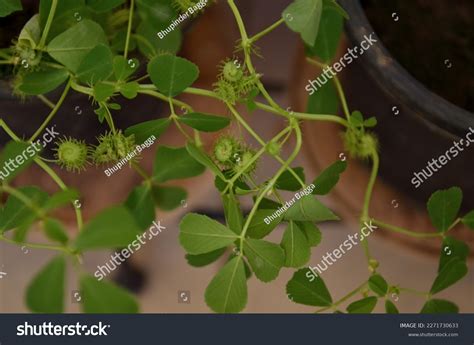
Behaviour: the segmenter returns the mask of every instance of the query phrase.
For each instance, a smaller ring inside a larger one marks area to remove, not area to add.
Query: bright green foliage
[[[97,281],[97,279],[91,276],[83,276],[80,280],[81,299],[84,301],[82,305],[84,313],[137,313],[139,309],[138,305],[133,296],[125,290],[106,281]]]
[[[64,309],[64,298],[65,278],[66,262],[64,257],[58,256],[49,263],[37,274],[28,287],[26,297],[27,306],[33,311],[39,313],[61,313]]]
[[[52,109],[36,132],[29,138],[21,138],[0,118],[0,126],[11,139],[0,154],[2,202],[0,206],[0,240],[26,247],[49,249],[59,254],[39,272],[27,288],[26,303],[33,312],[64,312],[64,288],[66,264],[79,266],[86,251],[123,248],[134,244],[156,218],[156,208],[166,211],[187,207],[188,192],[183,187],[167,184],[208,172],[214,175],[215,186],[223,205],[225,224],[196,213],[186,213],[180,224],[179,240],[192,267],[215,264],[217,273],[211,278],[204,297],[211,311],[223,313],[241,312],[247,303],[247,280],[255,278],[266,283],[277,279],[283,267],[296,271],[286,287],[288,298],[293,302],[320,308],[316,311],[340,312],[346,305],[348,313],[371,313],[380,299],[384,300],[386,313],[398,313],[397,307],[388,299],[395,294],[408,293],[409,289],[389,285],[379,273],[379,262],[368,255],[369,272],[358,288],[350,287],[348,294],[334,301],[322,278],[313,271],[302,266],[310,263],[311,250],[321,243],[326,222],[340,219],[315,196],[327,195],[334,189],[348,165],[346,161],[336,161],[315,177],[296,165],[306,136],[302,132],[303,121],[329,121],[342,127],[347,152],[353,157],[369,160],[371,164],[371,179],[367,185],[360,215],[363,221],[371,220],[372,189],[378,172],[378,139],[369,129],[376,126],[377,120],[350,109],[337,76],[309,96],[306,113],[297,113],[276,103],[263,83],[273,76],[262,77],[255,68],[253,55],[259,55],[257,41],[283,23],[301,36],[306,46],[306,54],[321,59],[308,61],[322,69],[333,63],[346,14],[335,0],[296,0],[290,3],[276,23],[253,35],[245,29],[235,1],[228,2],[242,36],[236,46],[235,57],[222,59],[211,91],[195,85],[200,71],[194,63],[176,55],[180,48],[182,36],[180,27],[165,31],[181,12],[198,1],[136,0],[132,2],[121,0],[40,0],[38,13],[30,18],[11,47],[1,47],[0,61],[12,75],[12,91],[22,97],[37,96]],[[458,307],[451,302],[433,298],[467,275],[468,245],[447,234],[460,222],[474,229],[474,214],[459,215],[463,195],[458,187],[433,193],[428,203],[428,213],[437,232],[425,235],[442,239],[438,270],[426,300],[422,312],[458,312]],[[68,187],[49,165],[53,163],[65,169],[64,174],[106,164],[116,166],[120,161],[123,169],[133,169],[144,182],[131,188],[121,204],[110,205],[88,220],[83,218],[81,194]],[[58,140],[54,160],[40,158],[42,132],[66,110],[62,102],[73,93],[88,97],[100,124],[107,126],[91,148],[78,138]],[[135,297],[111,283],[83,273],[79,280],[82,310],[89,313],[133,313],[139,310]],[[117,112],[129,106],[128,99],[140,102],[143,97],[152,97],[165,105],[153,119],[135,124],[123,131],[116,117]],[[36,187],[16,187],[12,180],[34,162],[60,187],[51,195]],[[226,109],[215,116],[187,102],[189,96],[219,100]],[[170,127],[178,130],[187,142],[179,147],[153,146],[150,139],[159,141]],[[269,113],[268,128],[283,128],[278,134],[268,129],[263,136],[241,112],[246,106],[250,117],[261,116],[256,110]],[[152,169],[147,169],[138,157],[127,159],[139,146],[156,151]],[[72,231],[56,218],[57,211],[63,208],[75,212],[77,228]],[[19,0],[0,0],[0,18],[22,9]],[[28,237],[33,225],[44,231],[45,244],[30,244]],[[263,176],[269,169],[258,169],[269,160],[276,165],[270,176]],[[3,168],[21,156],[23,160],[12,172]],[[62,96],[42,97],[64,85]],[[207,139],[207,132],[217,133],[212,146]],[[408,235],[424,236],[407,229],[397,230]],[[336,115],[340,101],[344,117]],[[270,240],[279,236],[282,240],[277,244]],[[390,226],[380,231],[398,229]]]

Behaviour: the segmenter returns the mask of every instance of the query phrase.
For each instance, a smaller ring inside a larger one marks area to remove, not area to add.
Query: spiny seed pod
[[[228,59],[222,63],[220,67],[221,72],[220,73],[220,78],[222,78],[229,82],[234,83],[241,81],[244,75],[244,72],[242,67],[238,61],[236,60],[230,60]]]
[[[281,145],[276,142],[272,141],[268,143],[266,147],[268,153],[269,153],[274,156],[279,155],[281,150]]]
[[[119,160],[126,157],[127,155],[135,150],[136,144],[135,146],[134,136],[127,137],[123,135],[121,131],[114,133],[110,132],[100,136],[98,139],[99,142],[95,149],[93,153],[93,161],[97,164],[101,164],[120,161]]]
[[[258,78],[254,76],[245,76],[241,81],[239,84],[239,92],[241,96],[245,96],[249,94],[256,86]]]
[[[256,162],[250,163],[253,158],[255,154],[256,153],[252,150],[246,148],[243,152],[239,153],[236,154],[234,158],[235,160],[235,165],[233,169],[236,173],[241,171],[243,169],[249,164],[251,164],[245,169],[244,173],[249,173],[253,172],[256,168]]]
[[[55,156],[59,165],[64,168],[68,171],[75,171],[80,172],[81,170],[85,170],[86,165],[88,164],[87,157],[89,150],[85,142],[77,140],[73,138],[63,138],[56,144],[57,146]]]
[[[374,152],[377,152],[378,148],[378,141],[374,134],[368,133],[363,133],[359,131],[355,130],[347,130],[344,135],[344,144],[346,149],[352,157],[365,159],[370,157]]]
[[[236,103],[239,98],[239,95],[234,85],[226,80],[224,79],[219,79],[215,84],[214,83],[215,91],[221,100],[222,100],[233,105]]]
[[[226,166],[231,163],[234,155],[238,150],[239,146],[237,142],[234,138],[227,136],[223,136],[218,139],[215,144],[214,149],[214,156],[217,162],[222,165]]]

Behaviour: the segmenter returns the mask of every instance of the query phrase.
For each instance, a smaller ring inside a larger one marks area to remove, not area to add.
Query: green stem
[[[150,87],[150,85],[149,85],[144,88],[142,87],[146,85],[142,85],[140,91],[139,89],[138,93],[143,94],[145,94],[167,102],[171,102],[175,105],[186,109],[191,112],[193,111],[193,108],[187,104],[181,101],[166,96],[152,89],[156,89],[156,87]]]
[[[273,189],[275,183],[282,173],[287,170],[292,161],[296,158],[301,149],[302,143],[302,135],[301,130],[297,124],[294,128],[296,135],[296,144],[294,149],[292,153],[289,157],[283,164],[267,185],[262,191],[255,201],[254,205],[248,216],[240,236],[240,248],[243,248],[243,244],[247,230],[248,230],[250,223],[256,212],[260,203],[269,191]]]
[[[31,142],[35,140],[43,131],[56,114],[59,110],[63,103],[70,89],[71,85],[71,79],[69,79],[67,84],[66,85],[60,98],[50,113],[42,124],[32,136],[29,140]]]
[[[42,95],[38,95],[37,98],[39,99],[46,105],[50,108],[53,109],[55,108],[55,104],[48,99],[44,96]]]
[[[65,247],[49,245],[45,244],[33,243],[21,242],[17,242],[8,238],[3,235],[0,235],[0,240],[1,240],[7,243],[24,246],[29,248],[50,250],[63,252],[72,255],[72,251],[69,248]]]
[[[56,173],[45,163],[36,157],[34,160],[36,164],[42,168],[55,182],[63,191],[69,189],[66,185]],[[73,201],[72,205],[75,211],[76,220],[78,229],[78,231],[81,231],[83,225],[82,212],[80,208],[76,207],[76,206]]]
[[[347,103],[346,97],[339,79],[336,74],[332,79],[334,83],[340,99],[346,119],[349,121],[350,116],[350,112]],[[323,70],[330,67],[328,65],[317,61],[310,58],[305,59],[311,64],[315,65]]]
[[[129,46],[130,42],[130,38],[132,29],[133,18],[134,10],[134,0],[131,0],[129,12],[128,26],[127,30],[127,34],[125,43],[124,58],[127,59],[128,55]]]
[[[257,34],[251,37],[249,40],[252,43],[256,42],[258,40],[269,33],[275,29],[280,25],[286,21],[282,18],[276,22]]]
[[[444,235],[442,232],[430,233],[415,232],[404,228],[389,224],[387,224],[381,221],[375,219],[371,219],[372,223],[380,227],[393,232],[399,233],[413,237],[418,238],[426,238],[443,237]]]
[[[50,11],[48,15],[48,16],[40,41],[38,45],[38,50],[42,50],[45,45],[54,17],[56,10],[58,2],[58,0],[52,0]]]
[[[336,309],[339,305],[343,303],[355,295],[360,292],[367,287],[367,282],[365,282],[359,286],[337,301],[332,304],[331,306],[320,309],[315,312],[315,313],[319,313],[330,309]]]
[[[33,202],[29,197],[19,190],[13,188],[6,184],[5,184],[0,187],[0,190],[2,190],[7,193],[13,196],[19,200],[26,206],[36,213],[40,219],[44,219],[46,218],[46,214],[42,211],[40,207]]]

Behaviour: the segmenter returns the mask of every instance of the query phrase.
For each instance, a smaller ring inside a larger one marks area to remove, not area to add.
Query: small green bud
[[[276,142],[272,141],[268,143],[266,148],[268,153],[274,156],[279,155],[281,150],[281,146]]]
[[[57,147],[55,150],[56,152],[55,156],[60,166],[68,171],[74,171],[81,172],[79,171],[84,170],[88,162],[87,160],[88,148],[85,142],[77,140],[73,138],[65,139],[61,139],[59,143],[56,143]]]

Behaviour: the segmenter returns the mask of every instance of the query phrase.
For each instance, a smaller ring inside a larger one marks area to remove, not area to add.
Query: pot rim
[[[374,34],[378,42],[359,57],[366,62],[361,65],[368,72],[377,84],[384,92],[394,95],[402,104],[406,104],[423,122],[433,129],[459,137],[464,136],[469,127],[474,127],[474,114],[448,101],[430,90],[417,80],[403,67],[397,61],[389,52],[375,32],[366,15],[359,0],[340,0],[341,5],[348,12],[350,20],[346,21],[346,33],[351,42],[360,42],[365,39],[364,35]]]

